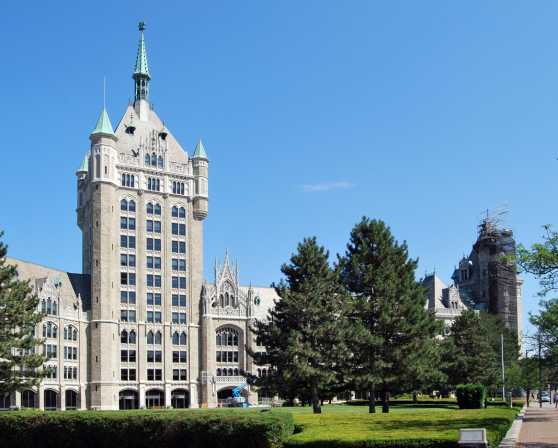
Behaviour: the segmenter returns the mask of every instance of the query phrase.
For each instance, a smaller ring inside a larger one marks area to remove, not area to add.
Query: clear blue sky
[[[161,118],[189,152],[201,136],[210,157],[210,211],[205,228],[206,275],[210,278],[213,259],[222,257],[226,247],[240,261],[242,282],[266,285],[280,278],[279,268],[303,237],[314,235],[335,254],[343,250],[351,227],[363,215],[386,220],[398,239],[407,239],[412,255],[420,258],[420,274],[434,268],[446,281],[459,257],[470,250],[483,209],[508,206],[506,224],[514,230],[518,240],[528,245],[540,238],[544,223],[556,223],[558,114],[558,2],[467,1],[256,1],[3,2],[0,16],[2,168],[3,199],[0,220],[12,256],[78,272],[81,267],[80,233],[75,221],[75,171],[88,147],[88,137],[102,105],[102,78],[106,75],[108,87],[107,107],[114,125],[118,122],[133,91],[131,76],[137,45],[137,21],[147,21],[146,39],[152,76],[151,98]],[[537,310],[537,282],[527,278],[524,294],[526,311]]]

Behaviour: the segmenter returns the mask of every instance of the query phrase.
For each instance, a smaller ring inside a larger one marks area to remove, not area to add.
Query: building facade
[[[522,336],[522,280],[518,275],[515,263],[508,261],[506,257],[515,254],[515,242],[512,230],[500,228],[491,218],[486,218],[480,224],[477,238],[469,255],[462,257],[455,269],[451,278],[453,282],[450,286],[446,286],[435,273],[425,276],[423,283],[428,292],[428,308],[433,311],[438,319],[444,321],[446,329],[465,309],[471,309],[488,312],[499,317],[507,328],[511,330],[515,335],[520,345]]]
[[[208,176],[209,160],[202,141],[198,141],[191,156],[177,141],[153,109],[150,99],[151,78],[144,37],[144,25],[140,23],[140,37],[134,72],[134,98],[114,130],[104,107],[90,136],[90,148],[77,171],[77,222],[82,234],[82,274],[72,274],[13,259],[8,262],[17,266],[20,277],[31,280],[46,316],[37,330],[44,339],[43,349],[48,358],[45,367],[50,373],[38,389],[18,392],[1,400],[0,407],[36,407],[50,409],[86,408],[101,410],[164,407],[214,407],[236,387],[244,385],[243,394],[252,402],[258,401],[257,393],[246,384],[246,373],[263,374],[253,364],[246,351],[247,346],[256,349],[250,327],[251,320],[264,317],[277,298],[273,289],[240,286],[238,269],[226,254],[222,265],[215,267],[214,282],[204,281],[203,264],[204,221],[208,215]]]

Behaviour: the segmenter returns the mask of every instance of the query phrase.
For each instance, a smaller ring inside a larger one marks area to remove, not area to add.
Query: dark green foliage
[[[0,415],[0,447],[5,448],[33,447],[38,448],[99,448],[154,448],[208,448],[274,448],[281,447],[284,440],[294,432],[294,425],[292,415],[286,413],[262,412],[208,411],[156,412],[133,411],[129,412],[67,412],[61,413],[13,412]]]
[[[275,288],[281,299],[269,313],[267,321],[256,321],[254,329],[257,340],[267,348],[265,353],[250,352],[258,365],[271,364],[271,373],[266,377],[252,380],[256,385],[278,393],[286,398],[298,397],[313,404],[314,412],[320,413],[320,401],[335,394],[336,387],[341,383],[340,372],[340,364],[352,355],[347,345],[348,339],[346,331],[348,327],[344,311],[347,295],[338,280],[337,273],[330,268],[328,260],[328,252],[322,247],[318,245],[315,238],[303,240],[298,246],[297,253],[292,256],[289,264],[284,264],[281,269],[285,277]]]
[[[364,218],[352,230],[346,252],[339,260],[342,281],[352,296],[352,304],[349,317],[355,328],[355,339],[351,345],[355,357],[349,371],[354,390],[368,390],[371,398],[370,412],[375,412],[374,397],[377,390],[381,390],[384,413],[389,411],[389,394],[407,384],[410,389],[415,389],[427,382],[438,380],[437,347],[433,340],[440,331],[440,325],[425,308],[427,297],[424,289],[415,279],[416,260],[410,259],[406,243],[397,243],[384,222]]]
[[[37,296],[33,295],[28,282],[18,280],[16,267],[6,264],[7,246],[0,241],[0,394],[26,388],[37,384],[43,374],[39,368],[42,364],[45,358],[33,352],[41,340],[34,337],[35,327],[43,318],[37,311],[39,301]],[[4,235],[0,231],[0,238]]]
[[[501,387],[501,335],[504,335],[504,362],[506,369],[511,368],[518,360],[518,349],[515,337],[511,331],[506,329],[499,318],[487,313],[468,310],[461,314],[454,322],[451,328],[451,334],[443,341],[443,358],[446,362],[443,367],[448,379],[449,386],[454,387],[459,384],[479,383],[487,387]]]
[[[458,385],[456,388],[456,392],[457,402],[460,409],[480,409],[485,407],[486,395],[486,388],[481,384],[465,384],[463,385]]]

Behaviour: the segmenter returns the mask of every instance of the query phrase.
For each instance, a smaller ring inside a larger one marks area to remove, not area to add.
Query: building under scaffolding
[[[453,273],[452,278],[453,284],[448,287],[434,273],[426,276],[423,282],[428,290],[428,308],[435,312],[437,317],[449,326],[458,315],[466,309],[473,309],[485,311],[500,317],[506,327],[513,331],[519,342],[521,338],[521,319],[522,281],[517,274],[517,267],[511,256],[515,253],[515,242],[512,231],[501,227],[495,219],[488,217],[480,222],[478,236],[469,255],[462,258]]]

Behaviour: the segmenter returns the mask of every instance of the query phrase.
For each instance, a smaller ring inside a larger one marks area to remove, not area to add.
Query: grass
[[[376,414],[369,414],[366,406],[325,405],[321,414],[314,415],[310,408],[285,408],[280,411],[293,413],[298,432],[289,438],[287,447],[349,446],[392,445],[405,446],[406,442],[412,440],[413,444],[420,445],[422,441],[427,446],[433,441],[457,446],[460,428],[486,428],[490,446],[496,446],[503,437],[519,410],[500,407],[476,410],[459,410],[454,403],[449,402],[437,405],[406,404],[392,407],[389,414],[382,414],[379,407]]]

